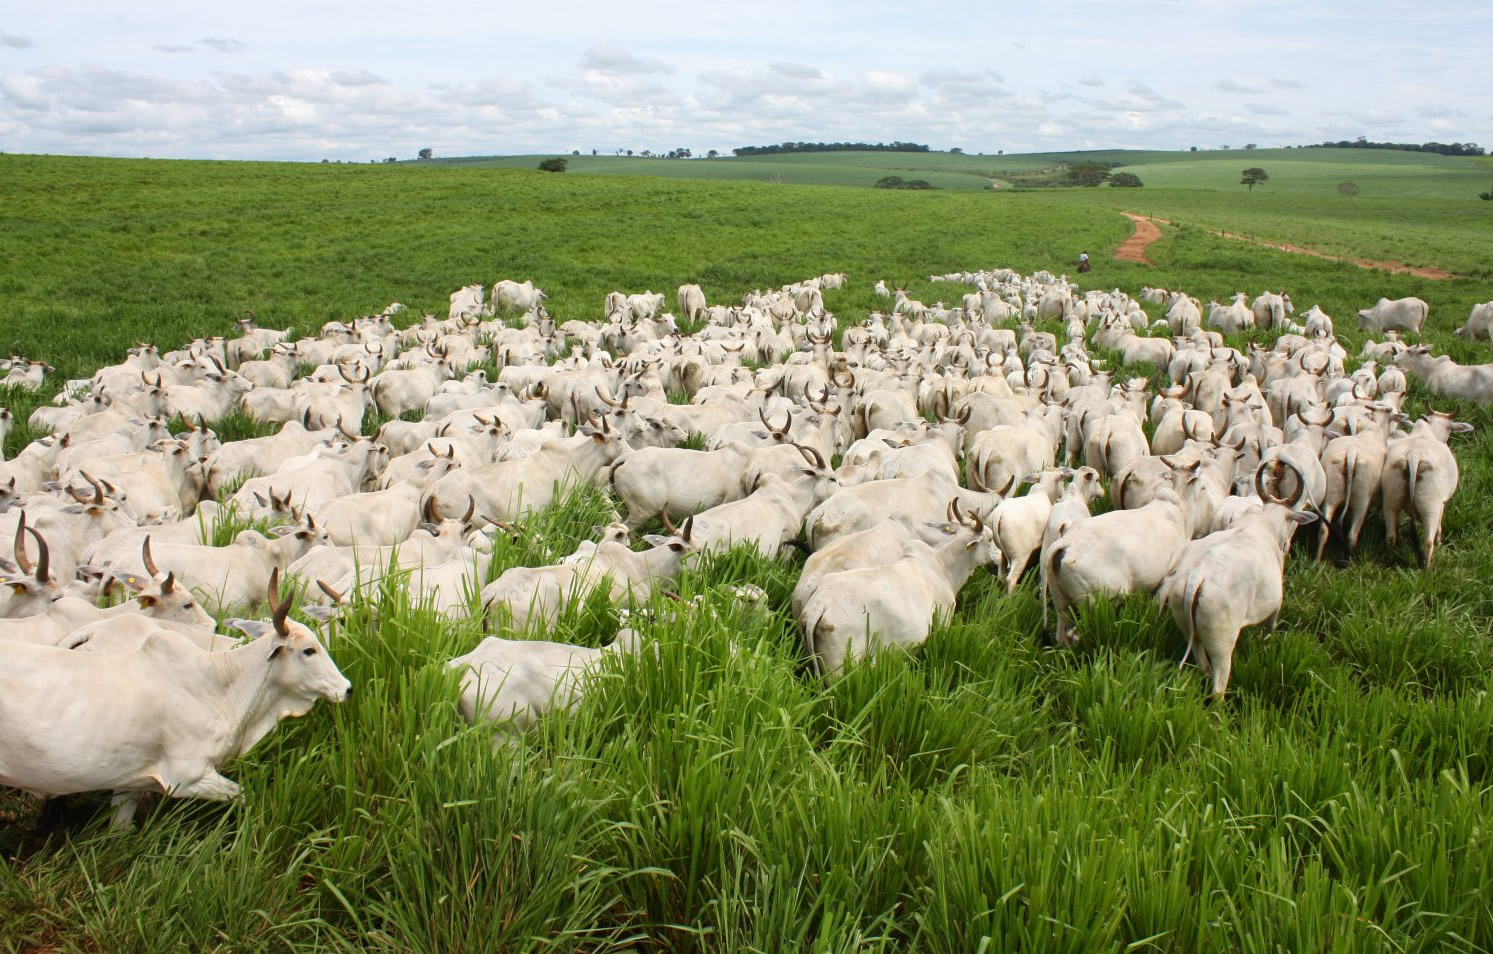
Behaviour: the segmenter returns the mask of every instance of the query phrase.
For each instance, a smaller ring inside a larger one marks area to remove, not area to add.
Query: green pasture
[[[600,175],[644,176],[709,180],[742,180],[786,185],[871,186],[879,179],[891,175],[924,179],[939,189],[964,190],[990,189],[991,183],[983,160],[944,153],[848,152],[828,152],[689,160],[618,156],[561,156],[567,160],[567,172]],[[444,165],[463,167],[533,169],[549,154],[500,157],[478,157],[417,163],[425,166]]]
[[[1048,649],[1034,579],[1008,599],[994,578],[978,574],[918,657],[881,656],[828,687],[806,674],[787,602],[798,568],[736,553],[689,572],[676,589],[699,607],[658,599],[646,629],[657,651],[614,662],[582,705],[511,747],[461,724],[445,662],[481,638],[475,620],[440,620],[391,591],[331,631],[327,646],[358,691],[281,728],[224,772],[246,789],[237,805],[166,802],[126,835],[105,832],[106,796],[77,797],[61,830],[40,833],[33,801],[0,795],[0,952],[569,951],[1475,952],[1493,949],[1493,642],[1493,411],[1431,400],[1416,387],[1412,408],[1448,407],[1477,428],[1454,444],[1463,472],[1435,569],[1422,572],[1407,540],[1391,553],[1375,518],[1358,553],[1316,564],[1299,545],[1289,560],[1280,629],[1242,637],[1228,701],[1207,706],[1203,677],[1177,667],[1183,640],[1145,597],[1086,613],[1077,650]],[[925,193],[577,174],[435,164],[334,166],[0,157],[0,344],[58,365],[50,386],[116,359],[137,338],[172,347],[197,334],[225,332],[244,309],[303,332],[398,301],[444,315],[447,293],[468,282],[533,278],[559,318],[598,318],[603,294],[700,282],[712,302],[827,271],[847,271],[850,285],[825,297],[844,327],[886,303],[870,291],[879,277],[930,303],[966,290],[926,276],[980,267],[1063,270],[1082,248],[1096,261],[1090,287],[1180,286],[1205,299],[1284,288],[1301,308],[1320,302],[1355,355],[1354,311],[1383,296],[1420,295],[1432,304],[1426,339],[1463,360],[1489,361],[1489,349],[1450,337],[1473,303],[1493,298],[1486,278],[1434,282],[1252,247],[1198,228],[1226,207],[1198,205],[1151,250],[1156,268],[1108,260],[1130,226],[1113,208],[1151,191]],[[603,522],[612,502],[587,491],[534,518],[519,542],[500,539],[493,570],[552,562]],[[571,610],[546,637],[601,645],[624,620],[594,600]],[[1413,204],[1384,204],[1377,216],[1338,227],[1436,229]],[[1313,229],[1314,207],[1301,198],[1272,208],[1283,228]],[[751,581],[768,593],[762,606],[734,603],[728,587]],[[23,419],[37,397],[0,395]]]

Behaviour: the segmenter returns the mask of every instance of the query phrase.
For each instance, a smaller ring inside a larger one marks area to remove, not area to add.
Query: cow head
[[[142,560],[149,577],[116,573],[115,578],[135,593],[134,599],[142,612],[155,618],[211,629],[215,627],[216,621],[203,608],[184,584],[176,580],[174,572],[162,574],[156,566],[150,551],[150,539],[148,535],[142,545]]]
[[[309,712],[318,697],[334,702],[343,702],[351,695],[352,685],[339,671],[314,631],[300,622],[288,619],[291,603],[288,597],[283,600],[279,590],[280,572],[277,567],[272,573],[268,585],[267,600],[271,615],[270,621],[234,619],[224,621],[255,639],[254,647],[267,647],[268,682],[279,691],[277,717],[295,717]]]
[[[51,573],[49,549],[45,540],[36,530],[26,525],[26,516],[24,512],[17,526],[14,548],[15,563],[0,559],[0,618],[17,618],[40,614],[64,594],[56,579]],[[28,533],[36,545],[39,554],[35,563],[30,560],[27,551],[26,538]]]

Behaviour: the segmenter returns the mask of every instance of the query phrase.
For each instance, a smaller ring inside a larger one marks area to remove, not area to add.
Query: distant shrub
[[[1347,196],[1353,196],[1359,194],[1360,190],[1359,186],[1355,183],[1351,181],[1343,181],[1337,185],[1337,191],[1340,195]]]
[[[1493,190],[1489,190],[1491,191],[1480,193],[1479,198],[1486,200],[1493,201]]]
[[[878,188],[897,189],[931,189],[936,188],[925,180],[918,179],[906,180],[899,176],[891,175],[877,180],[874,186]]]
[[[566,158],[556,157],[541,161],[538,165],[538,169],[543,171],[561,173],[565,172],[567,168],[567,162]]]
[[[1136,174],[1124,172],[1112,174],[1108,179],[1110,187],[1125,188],[1138,188],[1143,186],[1143,182]]]

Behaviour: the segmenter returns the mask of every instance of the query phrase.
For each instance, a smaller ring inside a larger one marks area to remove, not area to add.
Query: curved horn
[[[679,533],[678,528],[672,523],[668,515],[666,503],[660,514],[664,525],[669,534],[676,537]]]
[[[1265,471],[1270,464],[1262,463],[1255,472],[1254,484],[1257,495],[1263,500],[1268,503],[1285,504],[1285,498],[1278,497],[1273,493],[1265,489],[1264,482]],[[1277,467],[1280,462],[1276,461]]]
[[[595,389],[597,395],[603,402],[612,407],[620,407],[621,405],[606,394],[598,384]]]
[[[154,561],[151,552],[151,538],[147,534],[142,544],[142,560],[148,574],[154,579],[160,575],[160,571]]]
[[[469,494],[468,497],[469,505],[462,518],[462,523],[466,525],[470,523],[475,512],[475,501],[473,496]]]
[[[45,583],[49,582],[49,548],[44,538],[33,527],[27,527],[26,532],[30,534],[36,542],[39,552],[38,560],[35,566],[34,575],[39,582]]]
[[[281,602],[279,593],[280,569],[277,565],[272,572],[267,587],[267,602],[272,614],[272,623],[277,633],[283,637],[288,637],[289,633],[286,621],[290,608],[290,601]]]
[[[26,531],[30,528],[26,527],[26,512],[22,510],[15,537],[13,551],[16,564],[24,574],[31,575],[34,566],[26,555],[24,539]]]
[[[339,592],[322,580],[318,579],[317,584],[324,594],[334,601],[338,605],[344,602],[344,594]]]
[[[1278,464],[1291,470],[1297,475],[1297,489],[1288,499],[1280,501],[1286,506],[1294,509],[1305,493],[1305,476],[1301,469],[1287,460],[1279,459]]]
[[[174,571],[167,574],[166,578],[161,585],[161,591],[163,595],[170,594],[173,590],[175,585]]]
[[[821,468],[825,467],[825,462],[823,457],[817,449],[810,446],[795,443],[794,445],[805,458],[807,460],[816,467]]]
[[[972,486],[972,488],[982,493],[989,493],[990,489],[985,483],[981,477],[979,468],[975,467],[969,471],[969,482]]]
[[[692,528],[693,528],[694,515],[692,515],[687,519],[683,528],[682,537],[684,542],[689,543],[691,539]]]
[[[85,472],[81,472],[82,476],[93,488],[95,492],[93,502],[97,505],[102,506],[105,502],[104,492],[101,484]]]
[[[1332,421],[1333,415],[1331,411],[1319,408],[1314,405],[1310,405],[1297,411],[1297,416],[1305,423],[1312,426],[1324,426]],[[1360,382],[1355,382],[1354,388],[1358,387]]]
[[[964,523],[965,519],[959,506],[958,498],[956,497],[951,500],[947,511],[954,522]]]

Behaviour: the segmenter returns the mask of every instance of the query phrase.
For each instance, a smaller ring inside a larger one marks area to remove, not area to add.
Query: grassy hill
[[[884,175],[926,179],[940,190],[989,191],[993,179],[1007,193],[1012,182],[1059,177],[1061,165],[1100,161],[1141,177],[1142,189],[1051,190],[1053,204],[1146,212],[1184,224],[1244,233],[1266,240],[1301,245],[1336,255],[1427,265],[1482,278],[1493,276],[1488,250],[1493,247],[1493,205],[1476,198],[1493,184],[1489,159],[1386,150],[1311,148],[1193,152],[1178,151],[1096,150],[988,156],[958,153],[829,152],[682,160],[605,156],[572,156],[568,176],[624,176],[749,181],[796,186],[871,186]],[[544,155],[432,160],[407,166],[533,169]],[[1249,192],[1239,184],[1240,173],[1248,166],[1262,166],[1270,175],[1268,182]],[[1358,184],[1357,196],[1339,196],[1337,186],[1345,180]]]

